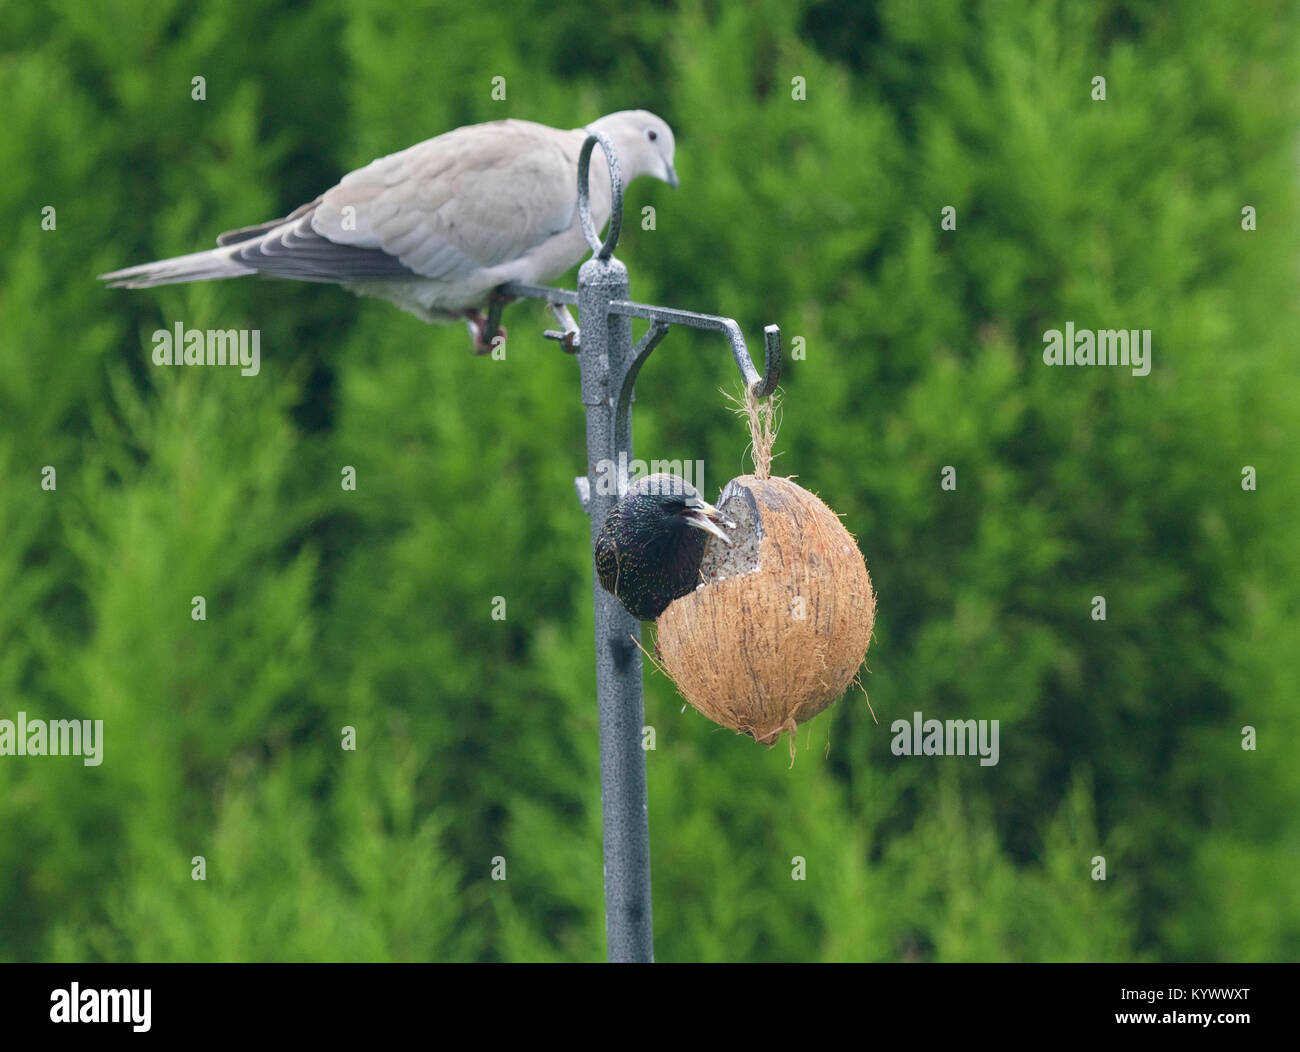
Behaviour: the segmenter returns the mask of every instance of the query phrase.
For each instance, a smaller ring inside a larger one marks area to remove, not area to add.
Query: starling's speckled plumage
[[[601,583],[605,590],[618,597],[628,611],[642,620],[655,620],[674,599],[690,593],[699,583],[699,568],[710,532],[730,545],[731,541],[717,524],[732,525],[685,480],[670,474],[654,474],[636,481],[610,512],[595,546],[595,565]]]

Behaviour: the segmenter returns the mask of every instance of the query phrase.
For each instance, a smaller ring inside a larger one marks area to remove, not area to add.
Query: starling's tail
[[[228,278],[256,273],[254,269],[234,260],[233,255],[239,246],[230,246],[171,258],[140,265],[100,275],[111,287],[142,288],[201,280]]]

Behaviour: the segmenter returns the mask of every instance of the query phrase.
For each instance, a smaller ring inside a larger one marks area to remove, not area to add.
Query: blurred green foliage
[[[824,496],[859,539],[880,596],[866,681],[880,725],[855,693],[799,731],[797,762],[710,725],[646,668],[656,955],[661,960],[1244,960],[1300,957],[1300,658],[1297,283],[1298,16],[1295,4],[1103,2],[796,2],[470,6],[444,1],[217,4],[0,0],[0,216],[0,716],[104,719],[105,762],[0,757],[0,958],[26,960],[586,960],[605,952],[588,530],[571,488],[585,461],[576,363],[540,339],[541,305],[512,306],[507,360],[472,357],[463,327],[437,328],[334,288],[248,279],[135,293],[101,288],[96,272],[205,247],[219,231],[285,213],[366,161],[464,123],[514,116],[571,128],[617,108],[650,107],[675,126],[682,190],[638,182],[620,247],[638,299],[735,316],[753,339],[770,320],[806,341],[806,361],[788,360],[776,467]],[[705,460],[711,488],[743,470],[746,438],[718,390],[738,387],[724,342],[676,330],[641,375],[635,419],[639,456]],[[148,334],[180,319],[191,328],[261,328],[262,374],[153,368]],[[1044,329],[1077,326],[1153,330],[1152,374],[1044,367]],[[1001,763],[892,756],[890,722],[912,715],[1001,720]],[[207,597],[207,621],[190,620],[191,596]],[[645,203],[658,209],[653,232],[634,220]],[[943,466],[957,467],[957,491],[939,490]],[[207,858],[207,881],[190,880],[192,856]],[[1242,491],[1242,466],[1258,469],[1258,491]],[[1091,620],[1092,596],[1107,597],[1108,620]]]

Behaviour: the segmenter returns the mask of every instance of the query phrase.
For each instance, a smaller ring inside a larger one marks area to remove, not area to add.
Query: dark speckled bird
[[[660,473],[643,477],[630,486],[608,516],[596,543],[595,564],[602,587],[619,599],[627,610],[642,620],[655,620],[674,599],[690,593],[699,584],[699,568],[710,533],[730,545],[731,541],[718,524],[735,527],[689,483],[676,475]]]

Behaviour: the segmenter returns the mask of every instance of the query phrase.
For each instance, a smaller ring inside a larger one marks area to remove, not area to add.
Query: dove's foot
[[[498,326],[494,336],[491,340],[486,340],[484,336],[489,324],[488,319],[481,310],[469,310],[465,313],[475,355],[490,355],[498,345],[504,347],[507,335],[506,327]]]

